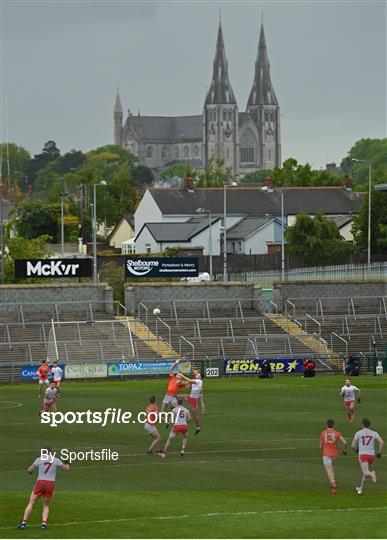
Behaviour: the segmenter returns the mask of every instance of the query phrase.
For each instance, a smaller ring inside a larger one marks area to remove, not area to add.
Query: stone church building
[[[280,120],[280,107],[270,77],[270,70],[263,24],[261,24],[258,49],[252,86],[247,103],[246,112],[239,112],[236,100],[229,78],[222,27],[220,21],[218,32],[212,79],[205,101],[202,114],[193,116],[182,116],[174,117],[133,115],[129,109],[127,119],[123,122],[123,111],[119,94],[117,93],[114,110],[114,143],[127,149],[138,157],[139,163],[155,170],[159,170],[175,163],[186,162],[197,168],[203,167],[211,157],[224,159],[226,167],[231,167],[234,175],[244,174],[259,169],[270,169],[281,164]]]

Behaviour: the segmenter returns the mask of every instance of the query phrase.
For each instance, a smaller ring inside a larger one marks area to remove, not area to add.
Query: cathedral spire
[[[114,108],[114,113],[121,113],[122,115],[123,111],[122,106],[119,93],[119,92],[118,88],[117,91]]]
[[[209,90],[205,102],[206,105],[217,104],[236,104],[235,97],[229,80],[228,71],[228,63],[226,57],[221,20],[219,20],[219,24],[216,48],[215,57],[213,64],[213,75]]]
[[[247,104],[247,108],[254,105],[278,105],[278,103],[270,77],[270,64],[268,58],[263,21],[261,23],[257,58],[255,65],[255,73],[252,87]]]

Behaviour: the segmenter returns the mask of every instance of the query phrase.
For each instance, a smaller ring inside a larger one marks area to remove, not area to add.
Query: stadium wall
[[[224,306],[227,307],[227,302],[234,302],[239,299],[243,308],[250,309],[260,309],[262,304],[262,295],[260,286],[249,283],[230,282],[226,283],[213,282],[187,283],[176,282],[174,283],[150,282],[146,283],[130,284],[125,287],[125,305],[129,314],[136,314],[139,303],[143,303],[151,308],[156,307],[170,307],[173,301],[179,302],[179,310],[192,309],[195,301],[204,300],[215,303],[216,301],[216,307],[222,307],[222,300]]]
[[[99,302],[105,303],[104,312],[113,313],[113,293],[112,288],[105,283],[97,285],[86,283],[51,283],[48,284],[0,285],[0,309],[1,313],[13,312],[14,308],[10,304],[29,304],[28,311],[39,313],[43,307],[39,303],[77,302],[86,304],[90,302],[94,303]],[[61,304],[61,313],[66,312],[70,312],[74,310],[74,305],[68,304]]]
[[[281,283],[273,283],[273,300],[283,311],[286,299],[298,299],[297,306],[300,308],[315,308],[315,299],[320,298],[323,300],[329,298],[333,307],[336,298],[337,304],[343,298],[366,297],[378,297],[387,295],[387,282],[383,280],[377,281],[365,281],[320,281],[316,282],[306,281],[289,282]]]

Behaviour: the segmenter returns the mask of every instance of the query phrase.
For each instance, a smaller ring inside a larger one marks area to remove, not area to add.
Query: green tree
[[[351,176],[357,189],[362,189],[366,190],[368,183],[369,167],[367,163],[357,163],[351,162],[352,158],[371,162],[373,170],[373,178],[387,173],[387,138],[380,139],[362,138],[353,145],[345,158],[341,161],[341,166],[345,172]]]
[[[342,264],[346,262],[353,248],[349,243],[342,238],[336,225],[333,221],[324,219],[324,215],[320,212],[313,218],[303,213],[298,214],[294,225],[285,230],[286,246],[286,252],[297,254],[301,256],[306,266],[318,266],[336,264]]]
[[[154,174],[152,170],[148,167],[141,165],[137,165],[133,170],[133,181],[136,186],[143,191],[154,182]]]
[[[101,267],[99,273],[100,281],[105,281],[112,287],[113,291],[113,300],[121,302],[119,303],[124,304],[124,287],[125,281],[124,268],[122,264],[118,266],[115,262],[112,261],[108,262],[104,262]]]
[[[6,282],[11,283],[15,281],[14,274],[14,261],[17,259],[35,259],[46,258],[49,254],[47,247],[47,243],[51,238],[47,235],[43,235],[33,239],[29,239],[18,236],[14,238],[8,238],[6,241],[5,272],[6,276]],[[27,279],[22,281],[27,283],[32,282],[32,280]],[[21,283],[21,279],[16,281]]]
[[[57,231],[58,217],[60,213],[60,207],[38,202],[22,204],[17,210],[16,229],[19,235],[27,239],[32,239],[37,238],[43,235],[48,235],[54,243],[57,241]]]
[[[176,163],[165,168],[160,172],[159,176],[161,180],[168,181],[174,181],[183,179],[189,176],[194,177],[196,173],[190,164],[183,162],[179,162],[181,163]]]
[[[222,186],[233,178],[232,171],[232,167],[225,167],[225,159],[220,159],[210,158],[205,166],[203,170],[196,174],[199,179],[197,183],[197,187],[215,187]]]
[[[45,143],[41,153],[39,154],[35,154],[34,158],[30,161],[27,173],[28,179],[30,184],[34,183],[36,179],[37,173],[43,168],[51,161],[53,161],[60,157],[60,152],[56,145],[55,141],[50,140]]]
[[[387,253],[387,192],[375,192],[373,189],[371,199],[371,254]],[[368,249],[368,194],[364,199],[361,207],[359,213],[355,216],[352,230],[354,238],[354,243],[356,251],[364,251]],[[381,183],[387,182],[387,173],[384,177],[380,177]]]
[[[0,144],[0,148],[2,167],[2,175],[4,181],[5,176],[11,187],[16,183],[21,189],[26,183],[25,179],[31,157],[28,151],[24,147],[16,145],[15,143],[4,143]],[[8,177],[8,162],[9,166],[10,180]]]
[[[289,158],[284,161],[282,167],[275,167],[270,175],[273,179],[274,185],[282,187],[283,186],[315,187],[320,186],[337,186],[341,185],[342,181],[341,177],[329,171],[323,170],[314,170],[309,163],[302,165],[294,158]]]

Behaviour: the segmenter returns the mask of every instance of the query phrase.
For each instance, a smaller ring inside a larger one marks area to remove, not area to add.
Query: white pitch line
[[[58,527],[80,525],[86,525],[102,523],[114,523],[158,520],[182,520],[187,519],[220,517],[223,518],[231,516],[267,515],[277,514],[306,513],[342,512],[375,511],[387,510],[386,506],[382,507],[332,508],[302,508],[296,509],[252,511],[230,512],[219,512],[177,515],[159,516],[146,516],[126,518],[108,519],[98,520],[76,521],[50,524],[50,527]],[[15,529],[15,526],[2,526],[0,530],[4,530]],[[39,525],[33,525],[32,528],[37,528]]]
[[[14,405],[3,407],[4,406],[0,406],[0,410],[12,409],[13,408],[21,407],[23,404],[19,402],[4,400],[5,401],[1,401],[0,405],[2,405],[4,403],[9,403]]]

